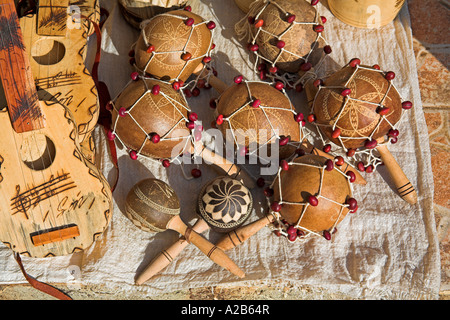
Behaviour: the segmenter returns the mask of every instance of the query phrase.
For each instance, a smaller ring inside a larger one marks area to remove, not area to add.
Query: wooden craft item
[[[79,14],[84,17],[81,17],[81,24],[84,29],[86,38],[94,34],[95,30],[93,23],[100,24],[101,13],[100,12],[100,0],[69,0],[69,5],[73,7],[70,8],[74,11],[73,14]],[[86,52],[86,50],[83,51]]]
[[[194,71],[202,62],[205,57],[209,56],[212,45],[212,30],[215,26],[214,22],[210,22],[206,21],[201,17],[187,10],[178,10],[160,14],[145,22],[139,37],[133,48],[134,52],[134,61],[137,69],[155,78],[171,82],[176,81],[181,81],[185,82]]]
[[[361,0],[357,1],[351,0],[328,0],[328,5],[331,12],[339,19],[345,23],[352,26],[362,28],[377,28],[385,26],[394,20],[405,3],[405,0]]]
[[[241,278],[245,276],[244,272],[220,249],[215,246],[184,223],[179,216],[180,210],[179,200],[174,190],[168,185],[162,181],[155,179],[145,179],[135,185],[127,195],[125,213],[128,218],[137,226],[145,231],[160,232],[170,229],[178,232],[189,242],[196,246],[207,256],[216,263],[237,276]]]
[[[80,23],[79,28],[67,27],[67,18],[68,0],[39,1],[37,14],[20,17],[20,25],[24,35],[24,45],[28,55],[36,86],[39,94],[49,108],[55,103],[60,103],[69,109],[73,115],[76,123],[81,143],[88,138],[95,127],[99,116],[98,93],[93,79],[85,65],[84,58],[87,42],[86,32]]]
[[[112,212],[112,198],[110,189],[106,180],[98,169],[90,162],[85,159],[80,149],[78,134],[71,111],[60,104],[54,102],[50,107],[39,100],[33,80],[33,76],[13,0],[0,0],[0,34],[2,39],[0,49],[0,75],[8,104],[7,111],[0,112],[0,125],[2,129],[2,142],[0,146],[0,240],[15,252],[26,256],[40,258],[70,254],[88,248],[107,228]]]
[[[129,24],[135,28],[139,29],[142,22],[151,18],[159,14],[171,11],[180,9],[187,4],[188,0],[123,0],[119,0],[120,9],[124,17]],[[192,4],[195,0],[190,0],[188,4]]]
[[[225,233],[233,230],[239,227],[247,220],[251,213],[253,208],[253,199],[249,190],[240,182],[227,176],[223,176],[215,179],[203,187],[198,197],[198,210],[200,215],[209,225],[215,231],[221,233]]]

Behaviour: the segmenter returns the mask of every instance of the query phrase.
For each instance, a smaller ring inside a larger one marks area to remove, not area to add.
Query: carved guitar
[[[90,134],[95,127],[99,116],[98,93],[93,79],[84,62],[87,45],[87,38],[88,34],[80,16],[82,7],[74,6],[69,8],[69,0],[39,0],[36,10],[36,14],[27,15],[20,18],[20,25],[23,32],[27,54],[30,58],[31,67],[39,94],[47,100],[46,104],[50,105],[57,102],[67,107],[72,113],[78,128],[81,143],[90,138]],[[86,6],[85,1],[77,1],[81,5]],[[69,16],[68,11],[72,12],[72,7],[75,15]]]
[[[19,254],[37,258],[70,254],[88,248],[107,228],[112,212],[112,198],[110,189],[106,180],[98,169],[83,156],[80,147],[77,128],[71,110],[58,103],[48,105],[39,100],[30,66],[13,0],[0,0],[0,74],[8,107],[0,113],[0,126],[2,133],[0,144],[0,240],[13,250]]]

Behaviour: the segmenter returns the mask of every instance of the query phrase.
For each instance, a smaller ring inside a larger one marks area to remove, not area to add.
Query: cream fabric
[[[195,207],[197,195],[201,187],[217,175],[212,167],[201,165],[202,178],[186,181],[179,166],[172,165],[168,170],[150,160],[142,159],[133,162],[124,151],[119,149],[120,178],[118,187],[114,194],[115,208],[110,226],[99,241],[83,253],[81,261],[73,256],[44,259],[22,258],[27,272],[39,280],[52,283],[67,283],[75,287],[79,285],[103,285],[111,290],[141,292],[146,295],[154,295],[183,289],[207,286],[249,285],[277,280],[318,288],[318,294],[312,298],[320,298],[320,290],[345,293],[355,298],[368,299],[434,299],[438,297],[440,281],[440,258],[433,211],[433,185],[428,137],[421,101],[415,60],[413,52],[410,20],[407,5],[403,8],[394,22],[378,30],[355,29],[335,19],[325,5],[320,4],[321,15],[327,17],[326,36],[333,49],[332,57],[337,64],[343,65],[357,56],[367,65],[379,64],[384,70],[394,70],[397,76],[395,82],[401,94],[414,102],[414,108],[404,117],[400,126],[401,135],[398,143],[388,147],[418,192],[419,199],[417,205],[409,205],[392,191],[386,172],[380,166],[376,173],[365,176],[368,182],[367,186],[354,185],[354,193],[359,205],[358,213],[348,215],[338,227],[339,231],[330,242],[320,238],[313,238],[302,244],[290,244],[286,239],[273,236],[267,227],[247,242],[227,253],[246,273],[245,279],[241,280],[213,263],[194,246],[188,246],[172,264],[153,279],[140,287],[134,286],[134,278],[160,250],[167,247],[177,239],[179,235],[172,231],[156,234],[147,233],[136,228],[122,213],[126,195],[133,185],[144,178],[155,177],[168,182],[178,193],[182,207],[181,215],[184,221],[194,223],[196,218]],[[217,23],[214,35],[216,46],[212,64],[223,81],[230,84],[236,75],[241,74],[248,79],[258,79],[252,72],[246,45],[236,39],[233,25],[245,16],[232,0],[200,0],[192,4],[193,12]],[[131,44],[137,40],[138,32],[130,27],[122,17],[116,1],[104,0],[101,4],[111,12],[103,31],[100,79],[107,84],[113,97],[119,93],[127,82],[132,69],[128,62],[128,52]],[[25,282],[11,251],[1,244],[0,251],[0,285]],[[197,112],[207,128],[214,118],[208,102],[218,94],[213,90],[202,90],[200,97],[188,99],[192,109]],[[101,166],[111,182],[116,172],[110,164],[104,136],[98,128],[96,136]],[[253,190],[255,201],[254,213],[249,221],[262,217],[265,210],[261,190],[257,188]],[[291,97],[298,110],[306,112],[304,95],[290,92]],[[219,239],[219,234],[206,231],[205,236],[213,242]],[[190,172],[191,166],[186,166],[186,172]]]

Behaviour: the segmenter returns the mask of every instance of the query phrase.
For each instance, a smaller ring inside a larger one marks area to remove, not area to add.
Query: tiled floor
[[[434,198],[436,222],[440,244],[441,260],[441,299],[450,299],[450,186],[448,182],[450,177],[449,169],[450,149],[449,121],[450,111],[450,90],[449,86],[450,80],[450,43],[449,32],[450,0],[408,0],[414,39],[414,49],[416,56],[421,95],[430,138],[430,146],[432,157],[432,166],[435,188]]]

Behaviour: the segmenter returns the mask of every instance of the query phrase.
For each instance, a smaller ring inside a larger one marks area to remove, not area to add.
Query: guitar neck
[[[44,127],[44,119],[40,108],[38,96],[23,40],[23,36],[20,27],[19,21],[15,7],[14,0],[0,0],[0,75],[8,106],[8,110],[14,130],[18,133],[33,131]]]

